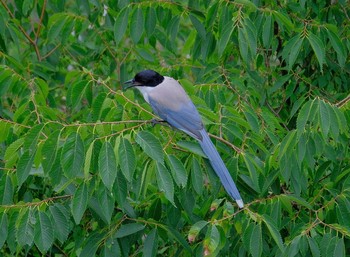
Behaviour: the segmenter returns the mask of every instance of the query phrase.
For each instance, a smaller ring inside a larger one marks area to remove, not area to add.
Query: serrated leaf
[[[201,148],[198,143],[189,141],[179,141],[178,140],[177,145],[191,152],[204,158],[208,158],[207,157]]]
[[[233,30],[234,30],[233,21],[231,20],[223,29],[222,34],[219,38],[218,43],[218,52],[219,56],[221,56],[225,49],[231,37]]]
[[[105,187],[101,186],[100,185],[97,197],[98,206],[99,212],[98,210],[98,214],[106,224],[110,224],[111,219],[114,208],[114,200],[112,197],[112,195]],[[103,206],[103,208],[100,208],[100,206]]]
[[[99,155],[98,166],[99,164],[99,173],[105,186],[110,190],[111,190],[115,180],[117,172],[116,159],[114,151],[112,146],[110,142],[106,141],[102,146]]]
[[[311,252],[313,257],[320,257],[320,250],[318,245],[315,239],[311,237],[308,237],[308,241]]]
[[[126,31],[128,23],[129,12],[129,8],[128,7],[124,7],[119,13],[114,24],[114,37],[115,43],[117,46],[123,37]]]
[[[324,138],[327,138],[330,128],[331,124],[330,123],[330,115],[329,108],[325,102],[321,100],[319,105],[320,121],[320,125],[322,133]]]
[[[277,11],[273,11],[272,13],[275,17],[275,19],[283,24],[287,30],[292,31],[294,30],[294,25],[291,21],[288,16],[282,13]]]
[[[185,187],[187,183],[187,173],[184,166],[180,160],[174,155],[167,155],[168,159],[169,159],[172,175],[175,181],[178,186]]]
[[[96,252],[102,239],[103,239],[104,234],[102,234],[98,232],[93,232],[85,241],[85,245],[84,245],[80,254],[79,257],[94,257],[96,256]]]
[[[291,46],[289,55],[288,56],[288,69],[290,69],[291,70],[299,54],[301,47],[303,43],[304,38],[299,35],[298,34],[295,38],[295,41],[293,40],[294,38],[292,38],[293,42]]]
[[[80,185],[75,192],[73,197],[72,202],[71,211],[76,224],[79,224],[82,218],[87,206],[88,202],[88,193],[87,186],[84,182],[80,184]]]
[[[174,187],[172,179],[170,174],[166,167],[162,164],[158,162],[157,161],[156,171],[157,183],[160,190],[164,192],[167,199],[173,204],[174,204]]]
[[[72,85],[71,94],[71,100],[72,108],[74,109],[80,104],[81,104],[83,96],[84,96],[86,87],[88,86],[89,82],[88,80],[80,80],[82,81],[78,81]]]
[[[318,37],[309,31],[308,35],[307,37],[316,56],[320,66],[321,71],[323,70],[323,66],[325,55],[325,48],[322,42],[319,37]]]
[[[210,226],[207,232],[203,243],[205,248],[208,252],[208,254],[212,254],[218,248],[220,241],[220,234],[216,226],[215,225],[211,225],[213,226]]]
[[[126,201],[127,193],[127,182],[125,178],[122,173],[123,172],[117,171],[117,174],[114,186],[113,187],[113,191],[115,195],[115,198],[117,202],[120,206],[124,206],[124,202]]]
[[[70,227],[69,212],[67,208],[60,204],[54,204],[56,205],[51,205],[49,208],[53,221],[54,232],[56,238],[63,244],[66,240],[70,231]]]
[[[260,257],[262,254],[263,247],[262,240],[262,235],[261,224],[254,224],[251,235],[250,242],[250,253],[251,253],[253,257]]]
[[[146,257],[153,257],[157,256],[158,240],[157,229],[152,229],[152,230],[147,236],[144,242],[143,251],[143,256]]]
[[[204,182],[202,170],[198,161],[196,158],[193,158],[192,160],[191,179],[193,187],[197,194],[201,195],[203,192],[204,186]]]
[[[93,151],[94,147],[94,142],[96,141],[93,141],[88,148],[88,150],[87,150],[84,162],[84,166],[83,171],[84,169],[84,176],[86,180],[89,176],[90,169],[92,158]]]
[[[8,222],[8,218],[6,213],[2,212],[1,214],[0,212],[0,236],[1,234],[0,241],[0,248],[1,250],[7,238],[8,234],[8,226],[9,226]]]
[[[335,246],[333,254],[333,257],[341,257],[346,256],[345,251],[345,246],[343,238],[339,238],[338,241]]]
[[[130,29],[130,34],[131,38],[135,45],[136,44],[137,44],[141,37],[144,29],[144,18],[142,8],[136,8],[133,13],[132,15]]]
[[[13,204],[14,188],[14,186],[11,179],[11,175],[8,174],[6,175],[1,176],[0,181],[0,203],[3,205],[8,205]]]
[[[131,143],[125,138],[121,138],[119,146],[119,152],[118,150],[119,158],[119,163],[121,170],[128,181],[131,182],[135,168],[136,165],[135,154],[132,147]]]
[[[44,126],[44,124],[38,124],[36,125],[30,129],[25,138],[23,146],[25,150],[34,151],[37,147],[37,142],[41,132]]]
[[[32,218],[33,213],[31,209],[22,209],[16,222],[16,226],[17,230],[16,231],[16,235],[17,241],[20,246],[30,245],[33,243],[34,237],[33,216]]]
[[[43,169],[46,174],[50,174],[51,170],[52,169],[55,162],[55,160],[57,156],[57,151],[60,135],[60,130],[58,130],[54,132],[48,137],[43,145],[42,150],[42,156],[43,158],[42,163]]]
[[[263,26],[263,32],[262,34],[263,44],[265,48],[270,48],[271,41],[273,37],[273,29],[272,25],[273,21],[272,19],[272,15],[267,15]]]
[[[146,227],[142,224],[138,223],[129,223],[131,224],[126,224],[121,226],[117,231],[115,235],[115,238],[122,238],[136,233],[143,230]]]
[[[337,56],[338,62],[341,67],[345,67],[344,66],[346,59],[346,49],[342,42],[337,34],[330,30],[327,30],[328,36],[330,40],[332,46],[335,50],[337,54]]]
[[[63,13],[59,13],[50,17],[48,28],[49,27],[47,38],[48,39],[48,43],[50,43],[54,41],[58,38],[58,36],[62,30],[66,22],[67,18],[68,17],[62,14]]]
[[[207,221],[202,220],[197,222],[193,225],[192,225],[188,234],[188,240],[190,243],[194,241],[196,241],[195,240],[199,233],[208,223]]]
[[[189,16],[192,23],[197,31],[198,35],[203,39],[207,38],[206,37],[206,31],[204,26],[194,15],[190,14]]]
[[[154,160],[158,162],[163,163],[164,157],[164,155],[162,147],[158,139],[151,133],[147,131],[140,131],[136,136],[136,141],[141,147],[148,156]]]
[[[304,132],[305,128],[306,125],[309,119],[312,107],[314,103],[314,101],[309,101],[305,103],[300,110],[300,111],[297,118],[297,130],[298,138]]]
[[[275,223],[270,217],[265,214],[262,217],[264,218],[262,219],[269,231],[272,237],[277,245],[283,254],[285,250],[283,243],[282,238],[275,224]]]
[[[49,217],[45,212],[39,211],[37,217],[36,216],[36,221],[34,229],[34,242],[36,246],[37,246],[41,253],[46,253],[52,245],[54,241],[54,232],[52,223]]]
[[[155,29],[156,25],[156,19],[157,15],[155,9],[156,8],[150,7],[147,10],[146,14],[145,23],[145,29],[148,37],[151,37]]]
[[[84,162],[84,156],[85,158],[84,149],[84,145],[79,134],[75,132],[72,132],[68,137],[63,147],[63,149],[61,155],[61,162],[63,170],[63,171],[68,178],[74,178],[80,175],[81,175]]]
[[[27,151],[23,153],[18,162],[16,176],[17,174],[18,186],[19,188],[28,177],[33,165],[35,154],[35,152],[32,153],[31,151],[27,150]]]

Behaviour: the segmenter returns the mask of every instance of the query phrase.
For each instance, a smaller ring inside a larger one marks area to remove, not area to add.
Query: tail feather
[[[204,152],[207,156],[214,170],[220,179],[224,187],[227,192],[237,203],[240,208],[243,208],[244,204],[239,192],[228,170],[216,149],[204,128],[200,132],[202,136],[202,140],[199,142]]]

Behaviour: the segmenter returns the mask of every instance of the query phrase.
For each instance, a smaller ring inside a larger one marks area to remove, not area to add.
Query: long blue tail
[[[204,152],[207,156],[214,170],[220,179],[225,189],[230,196],[235,200],[236,200],[237,204],[240,208],[243,208],[244,204],[239,192],[231,176],[219,154],[216,149],[216,148],[209,137],[208,133],[203,128],[200,132],[202,136],[202,141],[198,140]]]

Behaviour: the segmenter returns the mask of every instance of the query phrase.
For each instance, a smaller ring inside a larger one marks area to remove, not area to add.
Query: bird
[[[216,174],[220,178],[221,182],[229,196],[235,200],[239,208],[243,208],[244,204],[241,196],[228,170],[218,152],[215,146],[211,140],[203,124],[200,114],[188,95],[178,81],[171,77],[164,76],[153,70],[143,70],[135,75],[134,78],[124,82],[124,90],[131,88],[135,88],[139,90],[143,96],[144,100],[150,105],[154,113],[159,116],[162,120],[167,122],[170,126],[182,131],[199,142],[200,146],[207,157]]]

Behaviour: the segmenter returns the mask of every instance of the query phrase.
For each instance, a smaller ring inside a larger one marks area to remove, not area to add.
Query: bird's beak
[[[134,82],[134,79],[130,79],[132,80],[129,80],[123,83],[123,89],[126,90],[130,88],[135,86],[133,82]]]
[[[129,80],[123,83],[124,84],[123,89],[126,90],[133,87],[141,85],[138,81],[137,83],[134,79],[130,79],[132,80]]]

